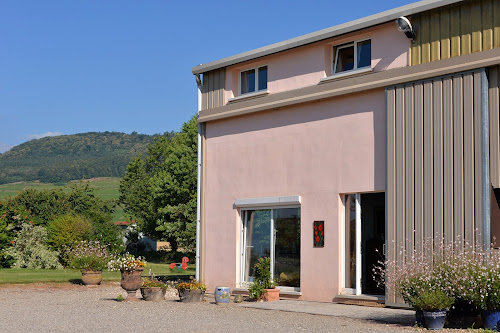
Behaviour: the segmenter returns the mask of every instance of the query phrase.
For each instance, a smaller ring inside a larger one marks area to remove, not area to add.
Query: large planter
[[[82,276],[81,279],[84,285],[98,285],[101,283],[102,279],[102,272],[103,271],[99,270],[94,271],[94,270],[81,269]]]
[[[261,297],[263,301],[278,301],[279,299],[279,291],[281,291],[277,288],[273,288],[275,289],[265,289],[265,292]]]
[[[182,302],[202,302],[204,298],[205,294],[205,292],[201,290],[197,289],[185,289],[183,290],[179,290],[179,295],[181,303]]]
[[[483,310],[481,314],[482,319],[484,328],[500,332],[500,310]]]
[[[215,289],[215,294],[214,292],[215,298],[216,305],[217,304],[229,304],[231,294],[230,289],[229,287],[221,286],[217,286]]]
[[[446,310],[426,311],[424,310],[423,312],[427,329],[432,330],[439,330],[443,329],[446,317]]]
[[[128,292],[128,297],[123,301],[138,301],[136,295],[136,291],[140,288],[142,284],[141,275],[144,268],[142,267],[132,271],[121,270],[121,287]]]
[[[166,291],[166,289],[161,287],[142,287],[140,288],[141,294],[142,296],[145,301],[161,301],[165,299]]]

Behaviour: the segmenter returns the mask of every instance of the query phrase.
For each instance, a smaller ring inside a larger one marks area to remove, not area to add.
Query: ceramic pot
[[[202,302],[204,298],[205,294],[205,292],[198,289],[187,289],[183,290],[179,290],[179,295],[181,303],[182,302]]]
[[[263,301],[278,301],[279,299],[279,289],[277,288],[273,288],[275,289],[265,289],[265,293],[261,297]]]
[[[426,328],[430,330],[439,330],[443,329],[446,317],[446,310],[427,311],[423,310],[426,326]]]
[[[483,310],[481,314],[482,319],[483,323],[485,329],[489,329],[495,331],[500,332],[500,310]]]
[[[128,297],[123,301],[137,301],[136,292],[142,285],[141,274],[145,267],[142,267],[132,271],[121,270],[121,287],[128,292]]]
[[[215,300],[216,304],[229,304],[231,294],[230,289],[229,287],[221,286],[217,286],[215,289],[215,294],[214,292]]]
[[[145,301],[160,301],[165,299],[166,292],[166,288],[156,287],[142,287],[140,288],[141,294],[142,296]]]
[[[94,270],[81,269],[82,276],[81,279],[84,285],[98,285],[101,283],[102,279],[102,272],[103,271],[99,270],[94,271]]]

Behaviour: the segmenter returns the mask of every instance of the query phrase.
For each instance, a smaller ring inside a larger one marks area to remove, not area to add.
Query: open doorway
[[[345,268],[344,289],[347,293],[357,295],[361,294],[376,295],[383,295],[385,291],[377,285],[373,278],[373,269],[380,261],[384,261],[385,227],[385,193],[360,193],[345,195],[345,202]]]

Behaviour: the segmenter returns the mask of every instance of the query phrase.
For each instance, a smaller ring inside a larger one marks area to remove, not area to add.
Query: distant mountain
[[[22,181],[38,181],[51,183],[64,182],[86,178],[103,177],[121,177],[124,173],[128,164],[133,156],[146,152],[148,144],[152,143],[156,135],[147,135],[134,133],[130,134],[115,132],[91,132],[79,134],[48,137],[32,140],[14,147],[8,151],[0,155],[0,184]],[[164,135],[172,136],[172,132]]]

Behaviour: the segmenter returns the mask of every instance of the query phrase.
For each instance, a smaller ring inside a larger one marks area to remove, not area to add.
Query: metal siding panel
[[[481,5],[481,1],[475,1],[471,3],[471,36],[472,34],[471,41],[471,52],[478,52],[482,50],[482,26],[481,22],[482,20]]]
[[[482,49],[484,50],[493,49],[493,8],[491,0],[482,0]]]
[[[432,82],[433,88],[433,156],[433,175],[434,199],[433,232],[436,242],[441,242],[444,234],[443,225],[443,107],[443,100],[442,81],[439,79]]]
[[[474,151],[475,159],[475,200],[475,228],[480,233],[475,235],[475,240],[482,245],[483,216],[483,207],[482,180],[482,131],[481,127],[482,123],[481,112],[481,73],[474,73],[473,86],[473,92],[474,90],[473,99],[474,121],[474,135],[475,153]]]
[[[424,239],[431,239],[433,235],[433,135],[432,94],[432,82],[425,82],[424,85],[424,163],[424,229]]]
[[[410,62],[412,66],[417,65],[421,63],[421,35],[420,33],[416,33],[416,37],[411,45],[411,55]],[[421,21],[421,17],[422,16],[418,15],[414,17],[412,17],[412,24],[414,27],[415,31],[420,31]]]
[[[475,193],[474,176],[474,162],[475,158],[474,151],[474,127],[473,82],[472,74],[468,74],[464,75],[463,93],[464,97],[463,101],[464,123],[464,221],[465,219],[463,239],[471,244],[474,242],[474,215],[475,217],[474,208]]]
[[[420,35],[421,33],[421,63],[426,63],[431,61],[431,57],[430,34],[430,20],[429,15],[422,15],[420,25],[421,23]]]
[[[500,1],[495,0],[493,3],[493,10],[492,8],[493,14],[493,48],[500,47]]]
[[[443,198],[444,204],[444,209],[443,220],[445,237],[447,242],[453,241],[453,193],[454,189],[453,184],[453,111],[452,88],[452,79],[449,77],[443,79],[443,161],[444,175],[443,180],[444,194]]]
[[[500,135],[499,124],[500,126],[499,111],[499,67],[496,66],[489,69],[489,104],[490,142],[490,174],[491,182],[494,188],[499,188],[500,186]]]
[[[207,86],[208,92],[208,97],[207,104],[209,109],[212,108],[213,108],[213,99],[214,81],[214,71],[213,71],[209,73],[208,80],[208,88]]]
[[[407,251],[413,251],[414,247],[414,203],[415,199],[414,194],[414,167],[415,163],[414,158],[414,100],[413,85],[405,86],[405,157],[406,159],[404,173],[405,171],[405,178],[406,192],[405,196],[406,200],[406,216],[405,221],[406,229]]]
[[[430,24],[430,31],[431,53],[431,61],[437,61],[441,59],[440,48],[441,33],[440,32],[440,14],[437,10],[431,13]]]
[[[452,6],[450,10],[450,27],[451,49],[451,57],[459,56],[461,53],[461,36],[460,29],[461,25],[460,16],[460,6]]]
[[[203,110],[207,110],[208,108],[208,78],[209,74],[208,73],[204,73],[202,78],[203,82],[202,87],[202,105],[201,109]]]
[[[462,76],[455,76],[453,79],[453,158],[453,190],[453,219],[454,223],[453,228],[453,240],[455,240],[459,237],[463,237],[464,221],[464,213],[463,209],[464,193],[463,183],[464,173],[463,166],[464,162],[463,149],[463,91]]]
[[[451,33],[450,30],[450,8],[446,7],[445,9],[441,10],[440,25],[440,30],[441,40],[440,44],[441,48],[441,59],[451,58],[450,43],[451,45],[450,38]]]
[[[395,165],[396,161],[395,148],[395,88],[390,88],[386,90],[386,109],[387,131],[387,163],[386,208],[386,244],[388,260],[394,262],[396,258],[395,239],[395,227],[396,223],[395,210],[396,209],[395,202]],[[394,291],[386,290],[386,302],[395,302]]]
[[[225,91],[225,79],[226,71],[224,67],[221,71],[219,86],[220,95],[219,96],[219,106],[223,106],[225,101],[224,99]]]
[[[415,131],[414,135],[415,141],[415,174],[414,183],[415,189],[414,193],[415,199],[414,203],[415,219],[415,242],[416,250],[419,254],[422,249],[424,234],[424,217],[423,213],[424,211],[423,207],[424,191],[424,167],[423,163],[424,157],[424,121],[423,98],[423,83],[415,83],[414,88],[414,96],[415,106],[414,110],[415,114]]]
[[[461,55],[463,55],[471,53],[471,22],[470,2],[461,2],[461,13],[460,17],[461,23],[460,27],[461,33]]]
[[[395,115],[396,133],[395,144],[396,152],[396,194],[395,198],[396,206],[396,244],[397,249],[401,248],[405,249],[405,213],[406,215],[405,206],[405,168],[406,170],[405,161],[405,104],[404,87],[396,87],[396,111]],[[397,256],[396,260],[398,263],[402,263],[402,256]]]

